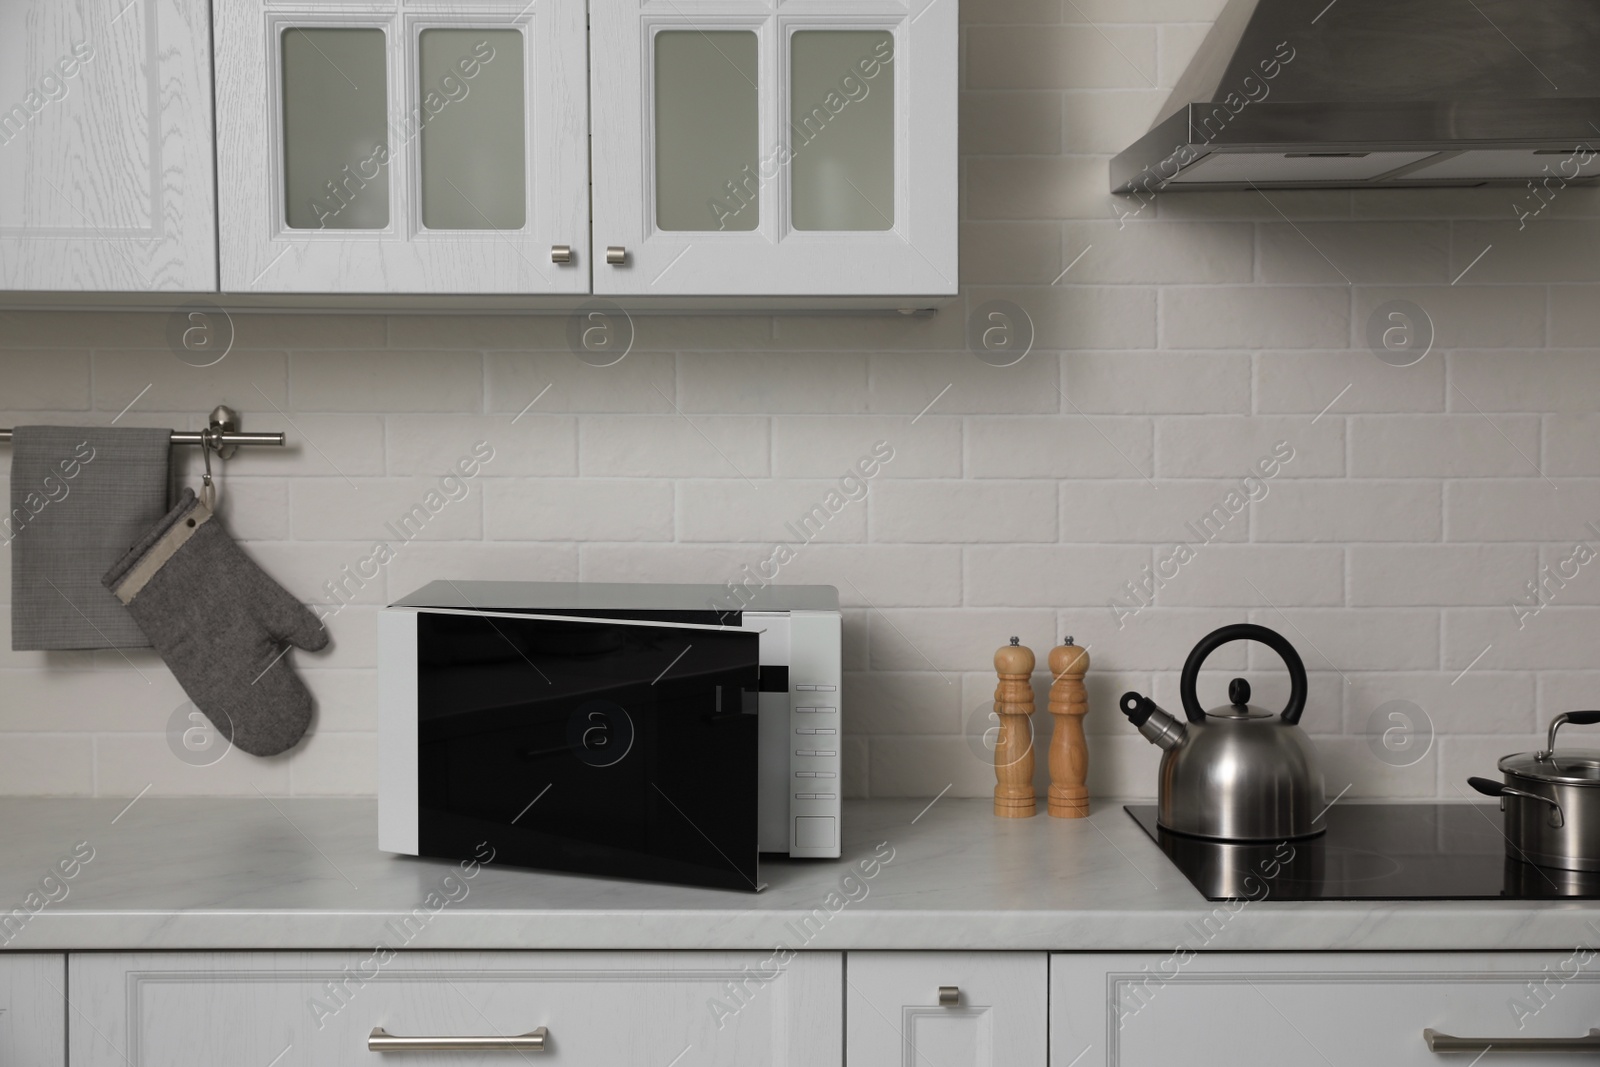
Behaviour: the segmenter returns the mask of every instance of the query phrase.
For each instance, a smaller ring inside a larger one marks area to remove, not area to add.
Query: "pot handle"
[[[1291,676],[1291,692],[1289,701],[1282,713],[1282,720],[1291,726],[1298,723],[1304,710],[1308,686],[1304,665],[1297,651],[1282,635],[1264,626],[1242,623],[1222,627],[1205,636],[1190,653],[1181,675],[1180,692],[1186,717],[1192,723],[1204,722],[1205,714],[1196,697],[1196,684],[1199,672],[1206,658],[1219,647],[1237,640],[1253,640],[1266,645],[1280,655]]]
[[[1586,710],[1563,713],[1555,717],[1548,730],[1547,749],[1538,757],[1542,760],[1553,759],[1557,732],[1563,724],[1586,725],[1600,724],[1600,710]]]
[[[1551,810],[1548,816],[1548,824],[1553,828],[1561,828],[1564,824],[1564,814],[1559,802],[1551,798],[1511,787],[1487,778],[1473,776],[1468,778],[1468,784],[1484,795],[1501,798],[1508,796],[1512,796],[1549,805]]]

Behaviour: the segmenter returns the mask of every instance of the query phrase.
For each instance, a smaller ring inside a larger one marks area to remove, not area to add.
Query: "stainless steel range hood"
[[[1112,192],[1139,194],[1187,189],[1312,187],[1351,188],[1541,183],[1547,189],[1600,176],[1600,0],[1230,0],[1151,131],[1111,162]]]

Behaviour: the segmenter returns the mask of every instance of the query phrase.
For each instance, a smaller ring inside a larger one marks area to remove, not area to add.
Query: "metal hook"
[[[201,501],[208,510],[215,510],[216,488],[213,477],[211,462],[211,457],[213,450],[221,454],[221,430],[209,427],[201,431],[201,448],[204,461],[204,471],[202,479]]]

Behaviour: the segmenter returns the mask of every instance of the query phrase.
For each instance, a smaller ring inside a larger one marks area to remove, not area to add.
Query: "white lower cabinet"
[[[1048,957],[1043,953],[850,952],[847,957],[846,1058],[851,1067],[1044,1067],[1047,1060]]]
[[[1412,1067],[1475,1063],[1482,1054],[1485,1067],[1574,1067],[1598,1062],[1596,1052],[1555,1053],[1520,1049],[1505,1040],[1581,1038],[1600,1025],[1600,956],[1588,947],[1532,953],[1482,953],[1064,954],[1051,957],[1051,1063],[1053,1067],[1276,1067],[1286,1064]],[[1456,1037],[1491,1039],[1492,1050],[1430,1051],[1423,1030]]]
[[[409,1067],[454,1067],[483,1060],[477,1052],[443,1051],[370,1052],[367,1045],[375,1027],[397,1037],[459,1038],[520,1036],[546,1027],[545,1051],[528,1061],[549,1067],[668,1067],[841,1067],[842,958],[838,953],[808,952],[781,959],[766,953],[663,952],[409,953],[380,956],[362,953],[98,954],[71,956],[73,1003],[69,1034],[73,1067],[337,1067],[399,1061]],[[515,1056],[495,1055],[491,1062],[516,1062]],[[45,1063],[26,1057],[4,1063]]]
[[[0,955],[0,1066],[63,1067],[66,1063],[66,988],[65,957],[58,954],[29,954]]]

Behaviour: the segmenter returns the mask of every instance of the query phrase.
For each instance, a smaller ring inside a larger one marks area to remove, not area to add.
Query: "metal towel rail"
[[[236,446],[284,446],[287,438],[283,432],[253,433],[239,432],[239,414],[226,406],[220,406],[211,413],[208,429],[200,431],[171,431],[172,444],[203,444],[228,459]],[[8,428],[0,428],[0,442],[12,441],[13,431]]]

